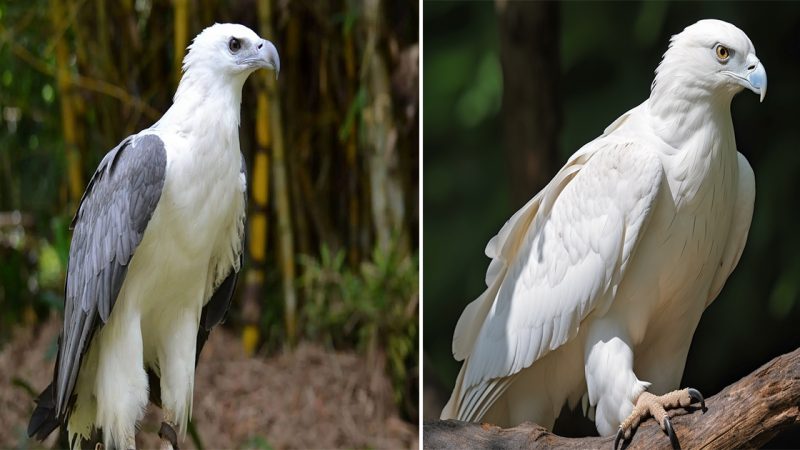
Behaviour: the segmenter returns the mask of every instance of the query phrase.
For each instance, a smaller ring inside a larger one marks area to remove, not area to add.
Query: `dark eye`
[[[229,47],[230,51],[234,53],[238,52],[241,48],[241,42],[239,39],[235,38],[231,38],[229,42]]]

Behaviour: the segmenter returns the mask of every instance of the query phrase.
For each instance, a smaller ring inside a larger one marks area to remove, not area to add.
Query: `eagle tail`
[[[51,383],[39,396],[36,400],[36,406],[30,420],[27,431],[28,437],[35,437],[41,441],[51,434],[60,424],[56,414],[53,383]]]

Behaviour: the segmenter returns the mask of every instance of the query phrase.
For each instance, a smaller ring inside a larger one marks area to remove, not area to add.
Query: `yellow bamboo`
[[[294,245],[284,148],[282,120],[280,106],[279,93],[276,89],[276,81],[274,77],[268,77],[266,81],[267,93],[270,99],[269,105],[270,127],[272,134],[272,147],[273,190],[277,215],[277,228],[279,256],[284,298],[284,319],[288,343],[291,347],[296,339],[296,295],[294,286],[295,276]],[[259,0],[258,4],[260,35],[266,38],[274,38],[271,22],[272,18],[271,4],[269,0]]]
[[[261,314],[261,308],[260,299],[263,291],[264,273],[268,236],[269,163],[269,155],[268,151],[270,142],[269,123],[269,104],[265,83],[258,83],[257,105],[255,122],[256,128],[256,148],[252,173],[250,190],[252,203],[251,213],[249,219],[249,241],[248,249],[252,264],[248,271],[242,309],[242,317],[244,324],[242,335],[242,344],[245,352],[248,356],[253,354],[260,340],[259,321]]]
[[[188,26],[188,8],[189,4],[188,0],[174,0],[174,48],[173,71],[175,86],[180,81],[183,55],[187,46]]]
[[[75,110],[74,112],[71,76],[69,68],[69,49],[66,39],[61,39],[56,42],[55,48],[57,71],[56,76],[60,100],[62,125],[64,140],[67,168],[68,198],[71,203],[77,203],[82,195],[84,185],[81,167],[81,159],[77,144]],[[56,30],[65,25],[61,22],[66,20],[62,0],[51,0],[50,5],[52,23]]]

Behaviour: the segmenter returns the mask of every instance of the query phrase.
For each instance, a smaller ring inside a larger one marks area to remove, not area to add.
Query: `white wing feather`
[[[738,178],[737,191],[728,243],[723,254],[720,265],[715,274],[706,303],[706,307],[717,297],[729,276],[738,263],[744,249],[752,219],[755,195],[755,180],[753,170],[743,155],[738,152]]]
[[[462,361],[469,355],[482,324],[496,295],[499,284],[503,280],[509,261],[513,261],[520,246],[520,242],[529,228],[532,219],[536,216],[543,197],[547,197],[546,205],[550,206],[562,188],[598,149],[597,143],[620,127],[641,105],[625,113],[607,127],[598,139],[584,146],[571,156],[567,162],[546,187],[530,200],[507,221],[498,233],[487,244],[485,251],[486,256],[492,259],[486,273],[485,281],[488,289],[477,299],[470,303],[460,317],[455,330],[452,351],[457,361]]]
[[[663,170],[659,158],[640,144],[605,135],[579,150],[545,188],[513,216],[487,246],[486,254],[493,259],[487,271],[487,290],[466,308],[456,327],[453,348],[456,359],[466,359],[448,408],[459,420],[478,420],[505,390],[514,375],[576,335],[581,321],[595,310],[605,311],[652,210],[662,179]]]

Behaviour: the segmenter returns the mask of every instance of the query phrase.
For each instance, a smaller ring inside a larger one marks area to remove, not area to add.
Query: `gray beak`
[[[760,101],[763,102],[767,91],[767,76],[764,67],[757,59],[754,65],[753,63],[754,68],[750,70],[746,77],[748,88],[752,91],[760,96]]]
[[[746,58],[745,67],[741,72],[727,71],[721,72],[736,80],[736,82],[745,88],[750,90],[760,96],[760,101],[763,101],[766,95],[767,87],[767,77],[765,69],[758,58],[753,53]]]
[[[262,40],[258,46],[259,64],[260,67],[267,68],[274,70],[276,78],[277,80],[280,69],[280,58],[276,48],[269,40]]]
[[[760,96],[760,101],[763,102],[767,89],[767,76],[764,67],[756,56],[751,53],[746,57],[746,71],[734,77],[739,79],[741,85]]]

